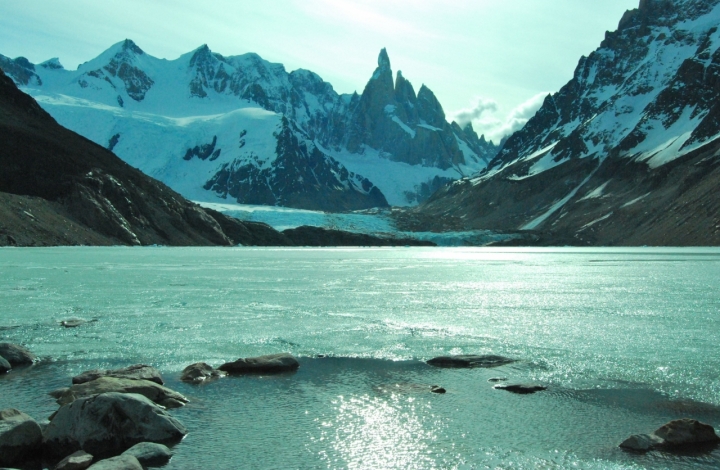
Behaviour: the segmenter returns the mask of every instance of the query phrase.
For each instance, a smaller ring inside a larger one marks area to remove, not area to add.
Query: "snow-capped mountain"
[[[469,228],[540,230],[560,234],[569,243],[614,244],[720,244],[719,191],[720,103],[720,0],[641,0],[639,8],[625,13],[616,32],[609,32],[599,48],[587,57],[581,57],[573,78],[560,91],[547,97],[542,107],[523,129],[511,136],[497,156],[478,177],[461,180],[443,189],[407,219],[409,224],[422,225],[440,217],[447,228]]]
[[[386,50],[381,51],[378,67],[362,95],[339,95],[317,75],[304,69],[288,73],[282,65],[269,63],[254,53],[225,58],[203,46],[175,60],[157,59],[143,52],[134,42],[125,39],[74,71],[65,70],[56,58],[36,65],[23,58],[0,57],[0,66],[26,92],[35,98],[59,123],[112,150],[125,161],[160,180],[190,199],[209,202],[230,201],[336,211],[413,204],[426,198],[441,185],[484,168],[497,149],[474,132],[446,122],[442,108],[430,90],[423,86],[416,97],[412,85],[400,75],[394,84]]]

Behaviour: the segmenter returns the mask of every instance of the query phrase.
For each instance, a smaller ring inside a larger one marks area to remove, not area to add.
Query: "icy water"
[[[192,399],[190,405],[172,412],[190,431],[178,446],[168,469],[483,468],[720,468],[720,450],[691,455],[629,454],[616,447],[629,434],[652,431],[672,418],[692,417],[720,428],[720,249],[302,249],[53,248],[49,249],[0,249],[0,341],[23,343],[44,359],[38,365],[0,377],[0,408],[16,407],[41,420],[58,408],[46,392],[69,384],[71,376],[91,368],[115,368],[141,362],[159,367],[168,385]],[[297,373],[274,376],[229,377],[199,387],[178,382],[179,372],[188,364],[203,360],[217,366],[235,358],[288,351],[301,358]],[[439,354],[489,353],[515,357],[519,362],[494,369],[451,370],[433,368],[422,362]],[[511,382],[539,382],[549,386],[548,391],[521,396],[494,389],[487,379],[506,376]],[[72,317],[95,321],[73,329],[61,328],[58,322]],[[446,387],[446,395],[429,394],[431,384]]]

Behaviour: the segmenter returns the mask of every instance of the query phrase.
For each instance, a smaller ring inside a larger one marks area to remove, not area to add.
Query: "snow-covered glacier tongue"
[[[513,134],[481,175],[444,188],[411,219],[425,226],[443,215],[441,223],[454,229],[478,228],[508,230],[529,229],[544,231],[545,243],[580,244],[621,244],[720,244],[720,227],[717,223],[720,201],[716,188],[720,173],[717,156],[720,151],[720,30],[720,0],[641,0],[638,8],[624,13],[615,32],[609,32],[597,50],[580,59],[573,77],[560,91],[547,97],[542,107],[523,129]]]
[[[417,204],[445,183],[481,170],[496,152],[495,146],[478,137],[471,128],[448,124],[440,104],[430,90],[423,86],[416,96],[412,86],[399,71],[394,84],[386,50],[380,51],[380,64],[362,95],[338,95],[331,85],[312,72],[302,69],[288,73],[282,65],[268,62],[253,53],[228,58],[213,52],[205,45],[172,61],[152,57],[130,40],[124,40],[73,71],[66,70],[57,58],[35,65],[21,57],[14,60],[0,55],[0,66],[26,92],[33,96],[59,123],[108,148],[130,164],[165,183],[188,198],[198,201],[273,205],[327,211],[340,211]]]

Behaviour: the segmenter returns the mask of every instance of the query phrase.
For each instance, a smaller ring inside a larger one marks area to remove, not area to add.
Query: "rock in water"
[[[135,445],[123,453],[123,455],[133,455],[144,467],[153,466],[161,466],[167,464],[170,460],[172,456],[171,450],[166,446],[162,444],[148,442],[144,442]]]
[[[717,436],[713,427],[693,419],[686,418],[675,420],[667,423],[655,431],[651,434],[640,434],[631,436],[620,444],[619,447],[630,450],[641,451],[646,451],[656,449],[671,450],[690,450],[699,446],[716,444],[720,442],[720,437]]]
[[[138,459],[131,455],[124,454],[119,456],[99,461],[91,466],[88,470],[143,470],[143,467],[138,460]]]
[[[631,436],[620,444],[619,447],[630,450],[641,451],[647,451],[659,446],[663,443],[663,440],[652,434],[640,434]]]
[[[76,452],[75,452],[62,460],[54,467],[54,470],[84,470],[91,466],[93,459],[93,455],[81,450]]]
[[[428,364],[433,366],[449,368],[471,368],[475,367],[488,368],[496,367],[510,363],[517,362],[513,359],[495,355],[455,355],[453,356],[443,356],[434,358],[427,361]]]
[[[36,454],[39,449],[42,442],[42,432],[40,426],[29,416],[15,409],[9,408],[0,411],[0,465],[11,465],[21,463],[25,460],[38,456]]]
[[[63,392],[57,391],[60,395],[56,402],[61,405],[66,405],[79,398],[91,396],[109,392],[129,393],[140,394],[162,406],[177,407],[176,405],[186,403],[189,401],[186,397],[168,388],[147,380],[138,380],[110,377],[101,377],[89,382],[74,385]]]
[[[5,359],[1,356],[0,357],[0,374],[6,373],[7,372],[11,370],[12,368],[11,364]]]
[[[43,433],[43,442],[50,455],[61,456],[76,450],[83,450],[94,455],[116,455],[141,442],[169,443],[179,441],[187,432],[186,428],[163,409],[142,395],[111,392],[85,398],[80,398],[71,403],[60,408]]]
[[[285,353],[242,359],[221,365],[218,369],[232,374],[259,373],[276,373],[294,371],[299,367],[299,363],[296,358],[289,354]]]
[[[180,379],[182,381],[196,384],[221,377],[225,375],[225,373],[210,366],[209,364],[200,362],[188,366],[182,371]]]
[[[712,426],[693,419],[684,418],[684,419],[675,420],[668,423],[656,430],[653,434],[664,440],[664,446],[682,446],[720,442],[720,439]]]
[[[21,346],[9,343],[0,343],[0,355],[12,366],[16,366],[29,365],[33,363],[37,360],[37,357],[27,349]]]
[[[542,385],[536,384],[500,384],[494,386],[493,389],[503,390],[514,393],[519,394],[530,394],[545,390],[548,388]]]
[[[69,320],[64,320],[60,322],[60,325],[66,328],[74,328],[82,325],[86,323],[87,323],[87,321],[82,319],[67,319]]]
[[[91,381],[103,376],[139,380],[139,379],[151,381],[163,386],[165,384],[159,371],[151,366],[140,364],[139,364],[115,370],[94,370],[86,371],[72,379],[72,384],[79,384]]]

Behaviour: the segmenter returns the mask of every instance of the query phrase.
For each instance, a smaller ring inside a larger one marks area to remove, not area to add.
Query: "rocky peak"
[[[59,58],[52,58],[48,60],[39,64],[43,68],[55,70],[64,69],[63,65],[60,63]]]
[[[11,77],[16,84],[20,86],[25,86],[30,84],[37,85],[42,85],[42,81],[35,71],[35,66],[24,57],[18,57],[14,59],[1,55],[0,56],[0,67],[7,75]]]
[[[419,119],[423,120],[428,124],[435,127],[441,128],[446,125],[445,115],[441,105],[432,91],[424,85],[422,85],[417,96],[417,110]]]
[[[129,39],[125,39],[125,40],[122,45],[122,50],[125,52],[132,53],[138,55],[143,55],[144,51],[139,47],[133,41]]]

